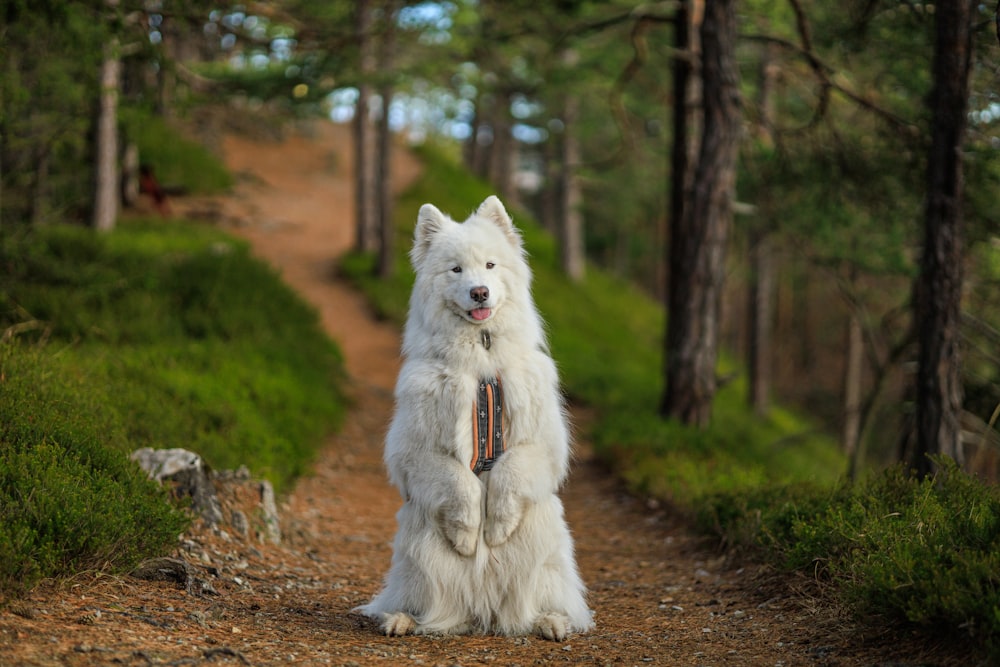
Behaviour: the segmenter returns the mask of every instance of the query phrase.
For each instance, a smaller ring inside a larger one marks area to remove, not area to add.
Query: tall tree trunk
[[[774,328],[775,298],[774,257],[770,226],[771,213],[770,196],[765,194],[758,205],[759,215],[750,220],[750,276],[747,305],[749,338],[747,347],[749,376],[748,389],[748,403],[756,415],[763,416],[769,412],[772,380],[773,359],[772,355]],[[769,147],[773,145],[774,104],[773,93],[777,69],[773,62],[773,45],[767,44],[762,49],[758,77],[759,86],[757,102],[759,119],[754,127],[758,143]]]
[[[661,416],[674,416],[678,410],[679,398],[675,395],[679,389],[678,382],[679,363],[676,359],[683,341],[681,328],[673,323],[673,317],[682,317],[686,304],[686,295],[682,290],[684,279],[677,267],[684,259],[682,252],[682,241],[685,231],[684,221],[687,197],[690,159],[689,113],[690,107],[688,97],[691,84],[695,54],[692,47],[689,0],[685,0],[679,6],[674,18],[675,46],[678,52],[687,56],[675,57],[673,64],[673,144],[671,150],[669,228],[669,241],[666,246],[668,323],[664,343],[663,365],[665,385],[660,408]]]
[[[705,13],[700,32],[701,42],[702,126],[697,160],[688,198],[678,224],[671,227],[671,269],[666,360],[666,388],[661,412],[688,424],[703,426],[709,422],[716,388],[715,368],[718,350],[719,318],[725,270],[724,261],[732,219],[732,204],[740,124],[738,78],[734,52],[736,37],[735,0],[713,0],[705,4]],[[675,134],[675,141],[683,140],[685,133]]]
[[[517,145],[512,134],[512,125],[510,112],[511,100],[511,92],[505,89],[500,92],[498,99],[498,107],[495,111],[493,127],[494,132],[491,155],[490,174],[490,181],[497,190],[499,196],[508,207],[519,205],[519,198],[514,183],[514,173],[517,163]]]
[[[849,461],[849,478],[855,479],[859,466],[860,438],[862,422],[862,378],[864,351],[863,329],[860,315],[856,307],[852,305],[849,310],[846,326],[846,346],[843,379],[843,416],[841,436],[842,448]]]
[[[959,327],[964,257],[964,234],[962,213],[963,166],[961,153],[965,132],[972,42],[971,37],[973,4],[972,0],[955,0],[936,4],[935,22],[936,34],[933,68],[933,88],[931,96],[931,144],[928,162],[924,249],[914,297],[919,347],[916,398],[916,445],[912,464],[918,475],[927,476],[935,467],[927,455],[946,455],[962,463],[960,426],[963,392],[960,375]]]
[[[126,207],[134,207],[137,205],[140,193],[139,176],[140,158],[138,145],[133,141],[127,141],[122,158],[122,199]]]
[[[384,6],[383,27],[379,68],[384,78],[379,87],[382,105],[378,128],[376,181],[377,185],[379,243],[378,275],[383,278],[391,278],[395,268],[394,242],[395,232],[393,221],[393,200],[391,186],[391,149],[392,139],[389,121],[389,113],[394,91],[390,73],[394,70],[395,31],[398,0],[389,0]]]
[[[100,94],[96,136],[96,183],[93,216],[93,227],[99,231],[108,231],[114,228],[119,209],[120,189],[118,158],[118,101],[121,71],[121,63],[118,57],[118,38],[111,38],[106,46],[100,77]],[[106,0],[107,6],[113,8],[117,6],[117,0]]]
[[[477,140],[477,136],[480,119],[480,96],[477,92],[476,96],[473,100],[473,116],[470,122],[470,132],[468,137],[464,143],[462,149],[463,162],[466,168],[475,173],[479,150],[479,145]]]
[[[770,236],[766,231],[756,231],[752,234],[750,260],[751,264],[748,305],[748,316],[749,342],[748,346],[749,366],[749,404],[756,415],[763,416],[769,412],[770,402],[772,370],[772,343],[774,326],[775,298],[774,261]]]
[[[369,0],[358,0],[356,4],[356,26],[359,43],[359,70],[358,97],[354,121],[356,228],[356,248],[365,252],[374,252],[378,246],[377,222],[378,208],[375,189],[376,147],[375,131],[370,114],[370,103],[372,95],[371,80],[375,71],[376,59],[372,34],[372,10]]]
[[[812,314],[813,304],[810,272],[803,262],[799,261],[795,263],[793,270],[794,274],[791,283],[791,311],[789,324],[791,329],[796,332],[797,346],[792,355],[793,367],[798,373],[805,374],[813,372],[816,364]]]
[[[31,199],[30,213],[31,225],[40,226],[48,222],[48,187],[50,158],[51,152],[48,143],[41,143],[36,147],[35,166],[35,176]]]
[[[543,146],[544,173],[545,177],[544,185],[541,195],[541,221],[543,228],[554,236],[558,235],[558,230],[560,226],[562,201],[561,186],[562,154],[562,136],[553,132]]]
[[[564,130],[562,138],[561,173],[560,194],[561,198],[560,213],[560,258],[563,271],[572,282],[579,282],[583,280],[585,272],[584,228],[582,209],[582,190],[578,173],[581,157],[579,141],[576,134],[580,100],[574,92],[568,92],[563,101],[563,114]],[[563,58],[568,67],[573,67],[578,59],[572,50],[568,50]]]

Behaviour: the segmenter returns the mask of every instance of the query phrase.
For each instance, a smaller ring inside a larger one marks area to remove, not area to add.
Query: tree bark
[[[376,148],[376,138],[369,107],[372,95],[371,79],[375,71],[376,62],[372,32],[372,11],[369,0],[358,0],[356,4],[356,16],[359,53],[359,69],[358,97],[354,120],[356,231],[356,249],[365,252],[375,252],[378,246],[377,219],[378,212],[375,188]]]
[[[668,325],[666,359],[666,387],[662,409],[664,415],[692,425],[705,426],[710,420],[716,385],[715,369],[718,350],[719,320],[728,236],[732,221],[732,205],[740,124],[738,78],[734,52],[736,37],[735,0],[715,0],[705,3],[705,15],[700,29],[702,102],[700,143],[692,183],[680,216],[672,221]],[[685,140],[686,128],[674,137],[675,142]]]
[[[853,305],[849,310],[846,326],[846,346],[843,379],[843,417],[841,437],[842,448],[849,461],[849,475],[852,480],[859,468],[857,458],[861,428],[861,413],[862,377],[864,350],[863,330],[860,315]]]
[[[753,233],[750,262],[751,266],[748,312],[749,336],[748,352],[749,358],[749,404],[756,415],[763,416],[769,412],[770,403],[772,368],[772,343],[774,326],[775,285],[772,247],[768,232]]]
[[[581,160],[581,153],[579,141],[576,135],[580,100],[574,93],[569,92],[563,100],[563,114],[564,129],[561,145],[561,181],[559,191],[561,197],[560,214],[560,257],[563,271],[572,282],[579,283],[585,277],[584,223],[582,211],[583,196],[578,171]],[[570,51],[563,57],[568,67],[573,67],[577,59],[575,53]]]
[[[93,214],[93,225],[95,229],[102,232],[109,231],[114,228],[118,212],[120,195],[119,191],[118,140],[117,115],[121,68],[121,63],[118,57],[118,38],[112,38],[106,46],[100,77],[100,94],[96,136],[96,187]],[[110,7],[117,6],[117,0],[108,0],[106,4]]]
[[[969,0],[936,4],[935,23],[936,34],[933,68],[933,89],[930,97],[931,117],[931,144],[928,160],[924,247],[914,298],[919,349],[915,408],[916,440],[912,465],[917,474],[923,476],[931,474],[935,467],[928,455],[945,455],[962,463],[960,426],[963,392],[960,374],[960,307],[963,277],[964,230],[962,215],[963,166],[962,153],[968,102],[968,86],[972,46],[971,38],[973,3]]]
[[[389,112],[394,92],[393,83],[390,77],[394,67],[394,55],[395,49],[397,0],[390,0],[384,7],[384,25],[380,54],[380,70],[384,78],[379,88],[382,103],[381,114],[377,129],[377,159],[376,184],[378,207],[379,255],[377,270],[379,277],[388,278],[393,275],[395,267],[394,245],[395,231],[393,220],[393,200],[391,188],[391,149],[392,139],[389,121]]]
[[[747,347],[749,376],[748,387],[748,403],[756,415],[764,416],[769,412],[772,378],[775,299],[774,254],[769,229],[771,213],[770,196],[766,194],[758,204],[758,210],[763,214],[754,217],[749,223],[750,251],[750,276],[747,305],[749,338]],[[762,48],[758,78],[759,86],[757,102],[759,117],[754,129],[758,143],[769,147],[773,145],[774,102],[773,97],[777,69],[773,62],[773,46],[769,44]]]
[[[139,178],[140,158],[138,145],[133,141],[128,141],[123,152],[122,163],[122,196],[123,202],[126,207],[134,207],[137,205],[140,193]]]
[[[494,132],[491,155],[490,174],[489,180],[497,190],[498,195],[508,207],[517,206],[519,197],[514,184],[514,172],[517,161],[517,145],[512,133],[512,124],[510,112],[511,102],[511,92],[505,88],[498,95],[498,107],[495,111],[493,127]]]

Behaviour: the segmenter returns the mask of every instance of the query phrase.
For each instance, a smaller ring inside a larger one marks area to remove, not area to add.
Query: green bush
[[[343,363],[338,349],[321,331],[317,314],[282,283],[275,272],[251,257],[245,244],[208,228],[176,222],[135,221],[103,236],[83,228],[59,227],[17,231],[0,238],[0,330],[14,340],[0,345],[0,584],[0,590],[17,589],[42,577],[94,566],[126,567],[139,557],[160,551],[174,541],[185,520],[127,457],[139,447],[181,447],[197,451],[212,468],[234,468],[243,463],[272,480],[279,491],[308,467],[325,435],[337,426],[343,411]]]
[[[859,615],[914,625],[936,636],[972,638],[1000,659],[1000,490],[966,475],[951,460],[938,460],[942,472],[924,481],[911,476],[901,467],[890,468],[858,485],[819,490],[813,487],[766,487],[755,492],[714,494],[698,511],[702,527],[721,536],[728,544],[748,548],[781,567],[808,571],[830,582],[839,600]]]
[[[128,447],[118,415],[107,409],[105,387],[95,384],[75,367],[69,355],[10,343],[0,345],[0,554],[0,594],[21,591],[45,576],[96,568],[127,569],[147,555],[172,547],[188,519],[167,501],[164,490],[128,459]]]
[[[120,115],[127,137],[136,143],[139,150],[140,162],[151,166],[158,181],[166,188],[176,188],[190,194],[212,194],[227,190],[233,185],[232,177],[221,161],[201,144],[187,139],[176,129],[171,127],[161,117],[140,108],[123,108]]]

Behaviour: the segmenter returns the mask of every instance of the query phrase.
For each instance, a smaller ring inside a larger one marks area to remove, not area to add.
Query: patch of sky
[[[405,30],[420,31],[420,42],[427,44],[444,44],[451,40],[451,30],[453,26],[452,15],[457,9],[454,3],[448,2],[421,2],[401,9],[398,16],[398,25]]]

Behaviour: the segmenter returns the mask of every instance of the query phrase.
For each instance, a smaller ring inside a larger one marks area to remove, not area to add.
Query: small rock
[[[277,509],[273,487],[270,482],[265,480],[260,482],[259,486],[261,501],[261,507],[265,529],[265,535],[266,540],[273,544],[279,544],[281,540],[281,533]]]
[[[215,525],[221,522],[223,518],[219,502],[202,458],[198,454],[180,448],[156,449],[146,447],[134,451],[130,456],[151,478],[161,482],[172,482],[174,486],[174,493],[182,497],[188,496],[192,497],[192,509],[211,525]]]
[[[231,523],[233,528],[236,533],[245,538],[249,535],[249,523],[245,514],[240,509],[233,509],[231,513]]]
[[[173,558],[163,557],[145,560],[129,574],[138,579],[157,581],[174,581],[186,586],[192,575],[190,567],[184,561]]]

